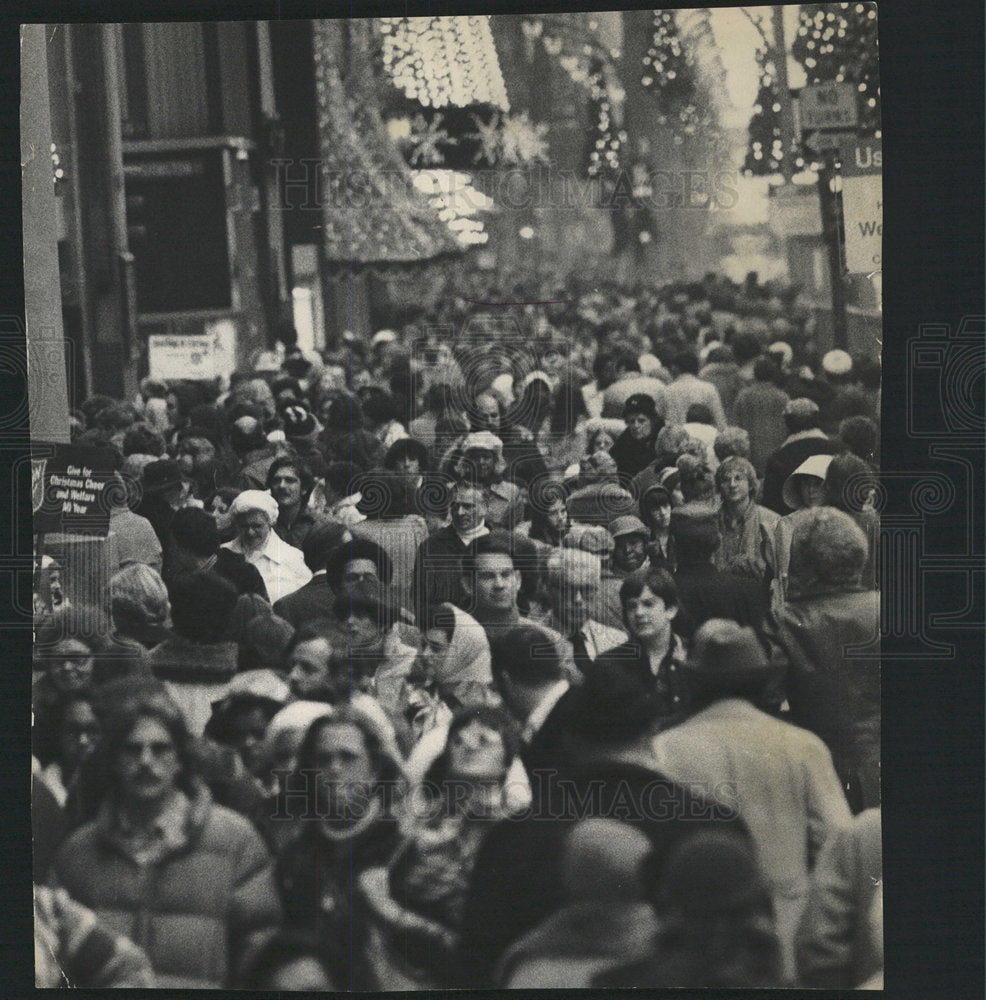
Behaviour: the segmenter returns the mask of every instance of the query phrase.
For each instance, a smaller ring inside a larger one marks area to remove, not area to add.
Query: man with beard
[[[179,708],[161,691],[147,690],[115,707],[106,720],[99,758],[105,794],[96,819],[80,828],[61,846],[53,866],[54,881],[114,929],[127,928],[134,943],[147,951],[159,987],[214,989],[230,986],[234,970],[261,935],[279,925],[280,914],[270,858],[259,836],[247,819],[214,803],[195,772],[189,736]]]

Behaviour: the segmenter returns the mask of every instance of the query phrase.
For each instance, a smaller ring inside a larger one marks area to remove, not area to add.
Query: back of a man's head
[[[202,509],[193,507],[185,507],[176,512],[171,524],[171,532],[173,540],[178,547],[199,558],[206,558],[216,553],[220,545],[220,536],[216,520]]]
[[[548,633],[542,628],[535,626],[519,626],[491,637],[490,643],[493,676],[504,675],[515,685],[530,689],[550,686],[563,678],[564,672],[557,648]]]

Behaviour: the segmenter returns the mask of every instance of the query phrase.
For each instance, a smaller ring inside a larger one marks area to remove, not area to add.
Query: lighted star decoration
[[[544,124],[532,123],[526,112],[519,115],[507,117],[504,121],[500,133],[500,158],[502,162],[513,165],[540,163],[548,163],[548,126]]]
[[[410,147],[409,158],[411,165],[418,167],[435,166],[442,164],[444,159],[441,147],[458,145],[458,139],[452,137],[448,131],[442,127],[444,119],[441,115],[435,115],[429,123],[422,114],[418,114],[412,121],[411,133],[403,141]]]
[[[496,163],[499,156],[500,142],[501,115],[494,115],[488,123],[483,122],[477,115],[469,115],[477,130],[468,137],[479,140],[479,148],[474,156],[473,163],[479,163],[484,161],[491,164]]]

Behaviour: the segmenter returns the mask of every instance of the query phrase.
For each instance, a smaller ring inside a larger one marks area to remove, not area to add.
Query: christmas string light
[[[395,85],[409,98],[427,107],[440,108],[451,106],[464,107],[474,104],[489,104],[503,111],[509,111],[509,103],[495,48],[488,15],[475,16],[379,18],[383,64]]]

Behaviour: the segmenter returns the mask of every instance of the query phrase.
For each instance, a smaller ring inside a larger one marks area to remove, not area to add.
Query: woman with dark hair
[[[640,393],[631,396],[624,405],[623,418],[627,425],[625,430],[617,439],[610,450],[610,454],[615,461],[620,475],[632,478],[642,471],[653,462],[655,455],[655,443],[659,432],[665,424],[658,413],[653,397]]]
[[[420,487],[424,475],[430,471],[430,462],[428,450],[423,443],[413,438],[409,437],[396,440],[389,448],[384,458],[383,469],[403,475],[413,480],[415,488]]]
[[[377,967],[402,974],[423,987],[447,984],[451,958],[462,919],[473,866],[484,839],[496,820],[506,817],[505,787],[508,771],[519,751],[520,739],[516,723],[503,710],[483,705],[456,710],[443,745],[409,800],[402,826],[402,841],[388,867],[367,870],[360,881],[360,890],[370,909],[380,931]]]
[[[196,771],[192,744],[180,710],[163,691],[148,689],[122,701],[105,715],[104,734],[95,758],[105,790],[96,819],[77,830],[61,846],[53,864],[53,882],[114,927],[127,927],[133,942],[147,951],[159,987],[213,989],[231,985],[234,970],[260,938],[279,924],[280,913],[269,856],[258,833],[245,818],[214,803]]]
[[[556,548],[562,545],[571,525],[567,507],[567,498],[568,492],[564,485],[556,482],[547,482],[539,485],[528,498],[528,508],[530,512],[530,521],[526,533],[531,540],[549,548]],[[525,534],[524,525],[520,525],[517,530]]]
[[[276,872],[288,928],[313,932],[323,949],[342,941],[346,958],[341,986],[362,991],[377,988],[365,956],[367,927],[360,900],[354,891],[359,876],[365,869],[387,863],[400,839],[394,810],[403,794],[403,766],[391,732],[384,729],[379,720],[359,708],[349,705],[336,708],[331,715],[312,722],[299,749],[295,771],[288,779],[288,787],[305,792],[286,801],[301,825],[297,837],[281,852]]]
[[[52,792],[60,806],[64,807],[83,763],[96,747],[101,731],[100,723],[94,711],[94,696],[88,691],[73,691],[62,695],[35,715],[32,731],[32,752],[43,767],[40,778]]]
[[[232,692],[220,701],[213,704],[212,714],[205,728],[204,735],[219,744],[235,751],[246,769],[252,775],[257,776],[262,762],[262,751],[267,728],[271,720],[284,705],[279,700],[247,690]]]
[[[382,460],[385,450],[378,439],[365,428],[363,409],[359,399],[349,394],[340,394],[330,401],[324,411],[324,429],[321,435],[320,443],[327,462],[347,462],[365,468],[377,467]]]

